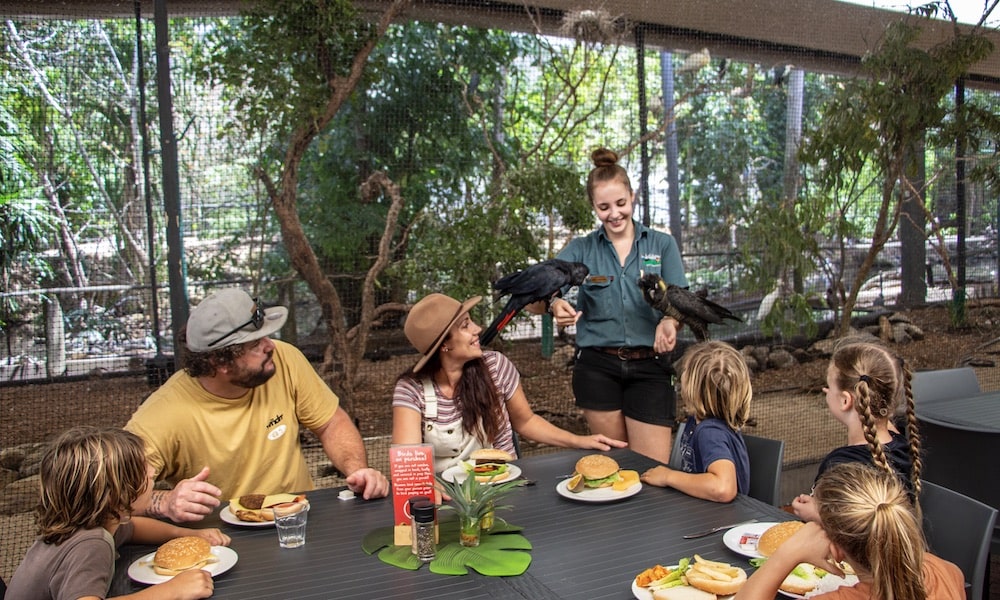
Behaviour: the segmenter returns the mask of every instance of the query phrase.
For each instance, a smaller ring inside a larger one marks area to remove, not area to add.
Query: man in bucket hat
[[[315,489],[298,439],[301,427],[316,433],[328,458],[346,477],[348,487],[366,499],[387,496],[389,485],[384,475],[368,466],[363,441],[350,416],[339,405],[339,400],[299,350],[269,336],[279,330],[287,319],[286,307],[265,307],[241,290],[230,287],[208,297],[192,310],[182,338],[185,366],[156,391],[135,412],[125,427],[145,439],[148,464],[157,479],[169,482],[173,489],[155,491],[147,514],[182,522],[202,519],[220,504],[220,500],[251,494],[299,492]]]

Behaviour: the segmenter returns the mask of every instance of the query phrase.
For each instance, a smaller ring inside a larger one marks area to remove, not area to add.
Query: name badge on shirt
[[[598,285],[604,285],[614,281],[614,276],[598,275],[588,275],[585,279],[585,284]]]

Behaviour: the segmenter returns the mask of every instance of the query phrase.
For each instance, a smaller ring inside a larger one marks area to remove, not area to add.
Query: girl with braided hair
[[[810,596],[815,600],[961,600],[965,599],[964,576],[957,566],[927,552],[919,518],[899,478],[882,469],[854,462],[836,465],[819,478],[813,494],[819,517],[818,522],[807,523],[783,543],[749,579],[736,596],[736,600],[772,599],[786,576],[800,563],[809,563],[840,576],[842,563],[849,565],[859,579],[857,584]]]
[[[911,384],[912,373],[902,360],[885,348],[876,344],[864,342],[845,345],[835,351],[827,368],[826,403],[833,416],[847,428],[847,444],[830,452],[820,465],[816,480],[835,464],[860,462],[897,475],[906,488],[914,504],[920,492],[921,460],[921,445],[915,413]],[[804,520],[815,521],[818,517],[812,497],[802,493],[791,503],[795,514]],[[896,425],[897,412],[905,415],[904,434]]]

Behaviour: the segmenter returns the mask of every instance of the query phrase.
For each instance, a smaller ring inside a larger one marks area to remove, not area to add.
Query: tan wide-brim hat
[[[264,308],[244,291],[238,288],[225,288],[209,296],[192,309],[187,324],[187,346],[193,352],[205,352],[263,338],[277,332],[284,324],[287,318],[288,312],[286,307],[279,306]]]
[[[413,368],[415,372],[420,370],[435,353],[442,343],[452,326],[473,307],[481,301],[482,296],[474,296],[461,303],[445,294],[433,293],[418,301],[409,312],[404,327],[404,333],[415,349],[423,355]]]

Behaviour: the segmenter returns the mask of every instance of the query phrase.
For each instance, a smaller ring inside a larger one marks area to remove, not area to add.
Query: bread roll
[[[728,581],[723,580],[692,569],[688,570],[685,576],[689,585],[703,591],[716,595],[724,596],[734,594],[739,591],[747,579],[747,575],[744,569],[733,567],[735,570],[735,575]]]
[[[493,483],[501,481],[508,479],[511,475],[510,470],[505,472],[499,473],[492,475],[476,475],[475,477],[477,482],[482,483]]]
[[[212,554],[210,542],[200,537],[194,536],[184,536],[170,540],[159,547],[154,556],[152,566],[157,575],[172,576],[184,571],[200,568],[206,565],[217,561],[216,557]]]
[[[590,454],[579,459],[575,466],[575,471],[581,474],[587,479],[601,479],[606,478],[619,471],[619,465],[615,460],[605,455],[599,454]],[[608,485],[612,484],[609,481]]]
[[[689,586],[676,586],[674,587],[653,591],[653,600],[717,600],[716,594],[708,592]]]
[[[504,463],[514,460],[514,457],[509,453],[500,449],[492,448],[481,448],[471,452],[469,457],[479,463]]]
[[[757,550],[761,555],[766,557],[772,555],[782,543],[790,537],[802,527],[804,523],[800,521],[786,521],[775,525],[764,531],[758,540],[757,546]]]
[[[788,575],[780,584],[779,589],[786,592],[799,595],[804,595],[814,590],[820,582],[820,578],[815,572],[815,567],[807,563],[800,563],[793,572]]]

